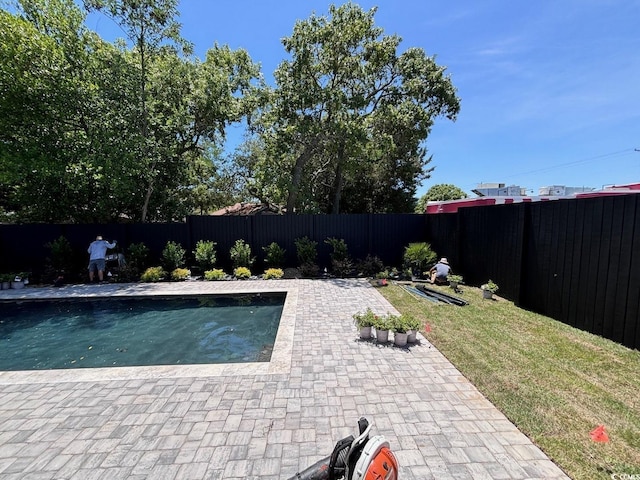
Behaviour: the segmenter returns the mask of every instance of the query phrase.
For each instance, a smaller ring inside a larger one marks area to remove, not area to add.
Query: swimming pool
[[[225,295],[205,295],[178,297],[129,297],[11,302],[2,304],[0,318],[0,370],[8,371],[132,366],[205,364],[256,362],[269,362],[287,294],[274,292]]]

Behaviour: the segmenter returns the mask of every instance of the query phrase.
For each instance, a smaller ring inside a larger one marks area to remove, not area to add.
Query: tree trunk
[[[332,214],[336,214],[340,213],[340,207],[341,195],[344,184],[343,170],[344,154],[344,145],[342,145],[338,151],[337,164],[335,176],[333,189]]]
[[[288,195],[286,207],[286,214],[291,214],[295,213],[295,209],[301,183],[303,170],[306,163],[311,156],[313,149],[311,145],[305,147],[302,153],[297,158],[292,173],[292,180]]]

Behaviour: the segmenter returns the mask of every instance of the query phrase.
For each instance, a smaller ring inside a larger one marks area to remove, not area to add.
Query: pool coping
[[[295,282],[280,282],[272,287],[266,282],[198,282],[188,282],[190,288],[187,293],[184,288],[184,282],[166,283],[82,285],[70,285],[56,289],[32,287],[16,290],[0,290],[0,301],[58,300],[80,298],[130,297],[134,295],[178,297],[205,295],[218,295],[252,293],[285,293],[286,295],[270,361],[266,362],[227,363],[221,364],[193,364],[60,369],[0,371],[0,384],[53,383],[189,377],[219,377],[240,375],[283,374],[290,372],[298,297],[298,288]]]

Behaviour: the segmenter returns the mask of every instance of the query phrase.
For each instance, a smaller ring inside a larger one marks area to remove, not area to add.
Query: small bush
[[[148,266],[149,249],[143,242],[131,244],[128,248],[126,257],[127,266],[132,270],[132,276],[139,276]]]
[[[244,267],[236,267],[233,272],[235,277],[239,279],[245,279],[250,278],[251,274],[250,270],[248,268]]]
[[[272,243],[262,249],[265,253],[265,263],[268,267],[275,268],[280,268],[284,266],[286,250],[280,247],[276,242],[272,242]]]
[[[339,277],[344,277],[348,276],[352,273],[354,265],[349,256],[347,245],[343,239],[327,238],[324,242],[331,246],[333,250],[330,254],[332,272]]]
[[[365,259],[358,261],[357,266],[357,270],[362,276],[369,277],[377,276],[377,274],[382,273],[386,275],[381,278],[388,278],[388,272],[385,272],[385,268],[383,263],[381,259],[376,256],[368,255]]]
[[[255,257],[251,257],[251,247],[242,240],[237,240],[234,245],[230,250],[230,255],[232,262],[234,268],[243,267],[249,269],[253,264],[255,260]]]
[[[60,236],[59,238],[49,243],[45,244],[45,247],[50,249],[51,255],[50,257],[51,265],[56,271],[69,271],[73,263],[73,250],[69,241],[64,236]]]
[[[141,277],[141,281],[149,283],[150,282],[157,282],[161,281],[166,277],[166,273],[160,265],[156,267],[150,267],[145,270]]]
[[[306,264],[316,264],[317,258],[317,242],[310,240],[307,236],[294,240],[299,266],[302,266]]]
[[[211,270],[214,267],[217,260],[216,255],[216,242],[200,240],[196,243],[196,247],[193,253],[196,261],[203,271]]]
[[[430,243],[421,242],[419,243],[412,243],[405,247],[403,258],[405,267],[420,275],[427,270],[430,264],[434,263],[437,258],[437,254],[431,248]]]
[[[223,280],[225,277],[225,272],[221,269],[211,269],[213,270],[208,270],[204,272],[204,279],[208,281],[212,281]]]
[[[300,272],[303,277],[311,278],[316,277],[319,275],[320,269],[318,265],[314,263],[305,263],[300,266]]]
[[[190,277],[191,273],[190,270],[182,268],[175,268],[171,273],[171,280],[175,281],[179,281],[186,280]]]
[[[186,251],[180,244],[169,240],[163,250],[162,255],[164,266],[167,271],[172,271],[176,269],[184,266],[185,262],[185,255]]]
[[[264,279],[279,279],[283,277],[284,273],[282,269],[278,268],[271,268],[266,270],[263,276]]]

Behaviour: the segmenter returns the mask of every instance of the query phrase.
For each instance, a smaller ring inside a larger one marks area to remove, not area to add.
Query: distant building
[[[551,185],[553,186],[541,187],[539,189],[539,195],[544,196],[574,196],[575,194],[582,193],[591,192],[595,191],[595,188],[587,187],[569,187],[562,185]]]
[[[472,190],[478,197],[458,200],[444,201],[428,201],[424,212],[429,214],[440,213],[452,213],[457,212],[459,208],[492,205],[549,201],[571,198],[577,199],[617,195],[640,194],[640,183],[634,183],[622,185],[611,185],[598,190],[588,187],[569,187],[558,185],[539,188],[539,196],[526,196],[526,189],[514,185],[510,186],[501,183],[489,184],[484,183],[478,185],[477,189]]]
[[[495,196],[526,196],[526,189],[516,185],[507,186],[503,183],[480,183],[477,188],[471,191],[480,197]]]

